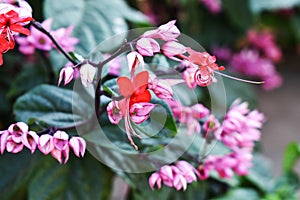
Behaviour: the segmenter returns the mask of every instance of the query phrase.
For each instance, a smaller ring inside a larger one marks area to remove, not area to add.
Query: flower
[[[155,104],[150,103],[146,102],[141,102],[139,103],[134,103],[130,108],[130,116],[133,122],[136,122],[134,123],[139,124],[145,121],[149,118],[151,110],[155,107]]]
[[[74,47],[79,41],[79,39],[71,36],[72,32],[73,32],[74,26],[72,25],[68,26],[70,27],[64,28],[60,28],[56,30],[51,32],[54,38],[56,38],[57,42],[62,46],[62,48],[68,52],[74,51]],[[53,44],[52,45],[53,47],[57,47]]]
[[[222,4],[221,0],[200,0],[201,3],[213,14],[217,14],[221,12],[222,8]]]
[[[44,134],[39,137],[38,147],[41,152],[45,155],[49,154],[54,148],[53,138],[52,136],[48,134]]]
[[[66,85],[71,82],[74,76],[74,68],[71,66],[65,66],[65,67],[61,69],[59,76],[58,85],[59,86],[62,80],[63,78],[64,80],[64,85]]]
[[[136,44],[136,47],[139,53],[144,56],[154,56],[154,53],[160,52],[160,47],[158,43],[154,39],[150,38],[142,38],[138,40]]]
[[[122,118],[122,114],[119,108],[118,107],[118,103],[119,102],[113,101],[109,103],[107,107],[108,117],[111,123],[114,124],[118,124],[121,120]]]
[[[63,131],[59,131],[59,130],[55,132],[53,136],[53,143],[54,147],[51,151],[51,155],[56,159],[58,160],[61,165],[63,159],[65,164],[68,160],[69,156],[69,143],[68,141],[69,137],[67,133]]]
[[[17,33],[20,33],[26,35],[30,35],[30,31],[22,26],[33,20],[31,16],[31,12],[26,12],[29,10],[24,11],[24,9],[23,8],[19,8],[15,6],[9,5],[11,4],[0,3],[0,57],[0,65],[4,64],[3,63],[2,54],[6,52],[11,49],[13,49],[15,45],[13,35]],[[26,14],[25,16],[23,15]]]
[[[162,47],[162,50],[164,55],[169,58],[172,58],[177,55],[184,54],[186,51],[186,47],[183,45],[175,41],[170,41],[166,42]]]
[[[173,93],[172,89],[170,85],[170,82],[173,82],[169,80],[165,80],[154,78],[152,79],[150,79],[148,84],[148,88],[153,91],[155,95],[159,98],[167,100],[169,100],[173,99]]]
[[[96,74],[97,68],[88,63],[85,64],[81,66],[79,71],[81,79],[82,84],[86,87],[88,86],[88,83],[92,83]]]
[[[162,167],[161,167],[159,171],[152,174],[149,179],[149,186],[153,191],[156,184],[159,190],[161,187],[161,183],[169,187],[174,187],[177,191],[182,189],[186,190],[188,184],[192,182],[197,180],[197,176],[199,176],[198,172],[192,165],[185,161],[181,160],[182,161],[178,161],[173,165],[166,165]]]
[[[122,114],[122,115],[125,119],[125,127],[127,136],[132,146],[137,150],[137,146],[134,143],[131,137],[130,133],[131,133],[136,136],[139,137],[139,136],[134,130],[131,125],[130,120],[130,109],[133,104],[138,103],[145,102],[149,102],[151,99],[151,95],[149,91],[147,90],[149,75],[150,74],[146,71],[142,71],[132,78],[132,80],[126,77],[120,77],[117,79],[117,83],[119,87],[119,91],[122,96],[124,96],[124,99],[123,99],[118,102],[118,106]]]
[[[5,131],[0,131],[0,153],[3,154],[6,148],[7,138],[9,135],[9,131],[7,130],[3,130]]]
[[[166,24],[164,24],[158,27],[156,30],[147,31],[140,37],[147,38],[157,38],[166,41],[176,40],[176,39],[180,34],[180,33],[179,29],[175,26],[176,20],[172,20]]]
[[[135,51],[130,52],[127,56],[126,56],[128,64],[129,71],[131,72],[131,77],[135,76],[134,75],[134,73],[139,64],[144,68],[144,61],[142,55]]]
[[[80,137],[71,137],[71,139],[69,141],[69,146],[73,149],[74,153],[77,157],[83,157],[85,153],[86,145],[86,143],[84,139]]]
[[[22,142],[29,150],[30,148],[32,155],[35,151],[39,140],[39,136],[35,133],[37,132],[31,131],[30,131],[23,134],[22,138]]]

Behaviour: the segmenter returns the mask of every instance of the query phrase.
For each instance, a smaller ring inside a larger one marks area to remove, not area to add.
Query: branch
[[[49,37],[53,43],[62,54],[71,62],[72,62],[73,65],[77,65],[78,63],[65,51],[57,41],[51,34],[50,32],[49,32],[45,29],[44,29],[40,23],[36,21],[31,21],[31,25],[35,27],[35,28]]]

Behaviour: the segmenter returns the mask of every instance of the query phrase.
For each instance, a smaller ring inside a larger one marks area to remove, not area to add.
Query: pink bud
[[[60,150],[56,148],[55,148],[51,151],[51,155],[57,160],[58,160],[61,165],[64,159],[64,164],[68,161],[69,157],[69,146],[66,146],[66,148],[62,150]]]
[[[54,148],[53,138],[52,136],[48,134],[45,134],[41,136],[40,135],[38,147],[41,152],[46,155],[47,154],[49,154]]]
[[[200,103],[193,105],[191,108],[192,112],[192,116],[197,119],[201,119],[209,115],[210,111],[204,106],[201,104]]]
[[[10,125],[8,129],[8,130],[12,136],[14,138],[12,138],[15,142],[20,143],[22,139],[21,138],[23,134],[27,133],[29,129],[28,125],[23,122],[18,122],[14,124],[12,124]]]
[[[39,136],[34,131],[30,131],[27,133],[23,134],[22,138],[22,142],[27,148],[31,150],[31,153],[35,153],[33,152],[35,151],[39,140]]]
[[[144,66],[144,60],[142,56],[142,55],[135,51],[134,51],[132,52],[131,52],[126,56],[128,64],[129,70],[129,72],[130,70],[132,74],[133,72],[134,74],[135,70],[140,63],[143,68]]]
[[[180,55],[185,53],[186,51],[186,47],[179,43],[175,41],[168,41],[170,42],[166,42],[162,47],[162,50],[163,52],[166,57],[171,58],[177,55]]]
[[[20,142],[17,142],[14,140],[12,135],[10,135],[7,137],[6,146],[6,150],[9,152],[13,153],[17,153],[21,151],[22,151],[24,145],[23,144],[20,140]]]
[[[88,83],[92,83],[94,79],[94,78],[97,70],[98,69],[93,66],[87,63],[87,64],[82,65],[80,68],[80,75],[82,84],[86,87],[87,87]]]
[[[158,172],[153,173],[150,177],[148,183],[149,181],[149,185],[152,190],[154,190],[155,183],[157,186],[159,190],[161,188],[161,184],[162,180]]]
[[[108,117],[111,123],[114,124],[118,124],[122,118],[122,114],[120,110],[117,105],[117,102],[113,101],[108,104],[107,109]]]
[[[7,138],[9,135],[10,134],[8,130],[3,130],[5,131],[1,131],[0,134],[0,150],[1,154],[3,154],[5,149],[6,149]]]
[[[199,173],[198,174],[199,179],[202,180],[206,180],[209,176],[209,169],[205,166],[207,165],[199,165],[198,170]]]
[[[198,85],[202,87],[205,87],[209,85],[213,82],[214,76],[214,75],[213,71],[206,67],[200,67],[195,73],[194,75],[195,83]]]
[[[149,38],[158,38],[165,41],[176,40],[176,39],[180,34],[180,33],[179,29],[175,26],[176,20],[172,20],[166,24],[164,24],[158,27],[158,29],[149,31],[146,31],[142,36],[142,37]]]
[[[69,136],[66,132],[62,131],[56,131],[53,136],[53,143],[55,148],[61,151],[67,148],[68,146],[68,142]]]
[[[138,124],[143,122],[149,118],[151,110],[155,107],[155,104],[143,102],[139,103],[137,103],[133,104],[130,108],[130,115],[133,121]]]
[[[173,185],[177,191],[181,189],[182,187],[184,191],[185,191],[187,187],[187,183],[185,178],[180,174],[176,174],[173,181]]]
[[[196,81],[195,80],[195,73],[197,70],[197,68],[195,67],[190,67],[186,69],[182,74],[183,81],[184,79],[186,84],[190,89],[194,89],[197,85]]]
[[[62,80],[63,78],[64,80],[64,85],[66,85],[71,82],[72,78],[73,80],[74,74],[73,76],[74,71],[73,67],[69,66],[62,68],[62,70],[60,72],[58,83],[59,86]]]
[[[69,145],[73,150],[76,156],[79,157],[83,157],[85,152],[86,147],[86,143],[84,139],[80,137],[71,137],[71,139],[69,141]]]
[[[150,38],[142,38],[137,41],[136,47],[139,53],[144,56],[154,56],[154,53],[160,52],[160,47],[159,45],[154,39]]]

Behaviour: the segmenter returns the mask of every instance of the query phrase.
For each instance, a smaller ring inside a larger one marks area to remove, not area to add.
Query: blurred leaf
[[[251,26],[252,20],[253,22],[253,17],[251,12],[249,8],[249,0],[244,0],[242,4],[240,1],[241,0],[223,0],[222,3],[222,5],[226,14],[237,28],[239,28],[243,30],[247,30],[249,26]]]
[[[9,98],[12,98],[17,96],[33,88],[38,85],[46,82],[47,81],[46,72],[41,66],[35,66],[31,67],[27,67],[23,69],[20,72],[12,81],[10,87],[8,95]]]
[[[44,200],[56,199],[67,200],[72,200],[107,199],[111,190],[112,182],[112,172],[109,170],[88,154],[82,159],[71,157],[67,164],[63,165],[59,165],[56,160],[55,160],[49,156],[44,158],[43,159],[39,168],[35,173],[29,184],[28,199],[37,200],[35,199]]]
[[[228,192],[224,197],[216,198],[212,199],[215,200],[239,200],[243,199],[252,200],[260,200],[260,198],[258,194],[255,190],[251,189],[239,188],[235,189],[233,189]]]
[[[5,200],[8,199],[19,199],[23,198],[26,194],[26,190],[28,182],[33,172],[34,166],[33,158],[28,151],[23,150],[21,153],[17,154],[6,153],[0,156],[0,175],[1,179],[0,184],[1,199]]]
[[[86,116],[92,108],[88,105],[85,102],[78,94],[70,90],[59,88],[55,86],[45,85],[40,85],[30,91],[17,99],[16,103],[14,105],[14,111],[16,115],[16,119],[20,121],[28,122],[31,118],[35,118],[41,121],[43,121],[52,126],[59,127],[71,126],[74,125],[74,121],[82,121],[86,119]],[[73,101],[74,98],[77,101]]]
[[[258,13],[264,10],[271,10],[286,9],[291,8],[295,6],[300,5],[300,0],[283,0],[285,1],[279,0],[250,0],[250,4],[249,4],[252,11],[252,12],[257,13]]]
[[[274,183],[270,169],[272,169],[270,161],[265,157],[261,155],[257,154],[255,154],[253,160],[253,166],[254,167],[250,168],[249,173],[245,178],[252,182],[252,183],[260,189],[265,192],[270,191],[271,188],[273,187]]]
[[[300,147],[298,143],[296,142],[291,142],[293,143],[289,143],[285,149],[285,151],[283,157],[283,168],[284,172],[288,172],[292,171],[297,161],[300,157]]]

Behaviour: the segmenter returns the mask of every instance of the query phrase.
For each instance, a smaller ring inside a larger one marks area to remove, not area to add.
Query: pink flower
[[[222,9],[222,4],[221,0],[200,0],[201,3],[206,6],[206,7],[211,13],[216,14],[220,13]]]
[[[22,140],[22,136],[27,133],[29,129],[28,125],[23,122],[17,122],[17,123],[10,125],[8,129],[9,132],[12,137],[12,140],[16,142],[16,143],[20,143]]]
[[[204,165],[202,164],[198,166],[198,176],[200,180],[206,180],[209,176],[209,170],[211,170],[207,167],[206,166],[208,165]]]
[[[41,152],[45,155],[49,154],[54,148],[53,138],[52,136],[48,134],[44,134],[39,137],[38,147]]]
[[[206,107],[199,103],[196,104],[189,108],[191,108],[191,116],[196,119],[201,119],[209,115],[210,111]]]
[[[142,102],[138,103],[134,103],[130,108],[130,116],[133,122],[136,122],[134,123],[139,124],[145,121],[150,117],[150,113],[151,111],[155,106],[155,104],[150,103],[146,102]]]
[[[13,153],[17,153],[21,151],[22,151],[24,145],[23,144],[18,138],[14,137],[12,136],[14,135],[8,135],[6,139],[6,150],[9,152]]]
[[[222,125],[222,131],[221,135],[215,135],[217,139],[219,139],[226,145],[231,148],[242,147],[247,147],[251,148],[254,146],[254,142],[259,140],[261,134],[259,128],[261,128],[263,123],[264,123],[265,119],[264,115],[255,110],[255,111],[250,112],[246,103],[241,103],[237,99],[232,105],[226,115]]]
[[[122,117],[122,114],[120,110],[117,105],[117,102],[115,101],[113,101],[108,104],[107,109],[108,117],[111,123],[113,124],[117,124],[121,121]]]
[[[39,141],[39,136],[35,133],[37,132],[31,131],[28,132],[24,134],[23,134],[22,138],[22,142],[29,150],[30,148],[32,155],[36,149],[37,145]]]
[[[6,148],[7,138],[10,134],[8,130],[3,130],[5,131],[0,131],[0,153],[3,154]]]
[[[176,20],[172,20],[166,24],[159,26],[156,30],[146,31],[142,36],[142,37],[147,38],[157,38],[166,41],[176,40],[176,39],[180,34],[180,33],[179,29],[175,26]]]
[[[21,46],[19,48],[20,52],[26,55],[29,55],[34,53],[35,48],[41,50],[46,51],[50,51],[52,48],[52,41],[43,33],[31,26],[30,28],[31,34],[30,36],[26,37],[21,37],[23,36],[16,37],[16,39],[17,43]],[[52,19],[50,18],[41,23],[44,29],[50,32],[51,30]]]
[[[227,62],[231,59],[232,55],[231,49],[227,47],[214,47],[212,50],[212,52],[218,59],[219,60]]]
[[[186,51],[186,47],[179,43],[175,41],[170,41],[166,42],[162,47],[162,50],[164,55],[169,58],[172,58],[177,55],[184,54]]]
[[[80,137],[71,137],[71,139],[69,141],[69,145],[73,150],[76,156],[79,157],[83,157],[85,152],[86,147],[86,143],[84,139]]]
[[[60,84],[62,80],[63,78],[64,80],[64,85],[66,85],[71,82],[74,77],[74,70],[72,66],[67,66],[63,68],[62,68],[59,75],[58,85],[60,85]]]
[[[184,79],[186,84],[190,89],[195,89],[195,88],[197,85],[196,78],[195,80],[195,75],[198,69],[196,68],[198,67],[196,67],[192,65],[193,66],[188,67],[182,74],[183,81]]]
[[[259,32],[253,29],[248,31],[247,38],[250,44],[251,44],[264,52],[265,56],[275,62],[280,61],[282,57],[282,53],[280,49],[275,42],[274,36],[270,31],[266,30]]]
[[[154,39],[150,38],[142,38],[137,41],[136,47],[139,53],[144,56],[154,56],[154,53],[160,52],[160,47],[159,45]]]
[[[68,52],[74,51],[74,47],[79,41],[80,40],[76,38],[71,36],[72,32],[75,26],[71,25],[69,27],[65,28],[60,28],[56,30],[51,32],[61,46]],[[51,46],[55,47],[54,44]]]
[[[161,187],[161,183],[169,187],[173,187],[177,190],[182,190],[180,189],[186,190],[188,184],[192,182],[197,180],[198,172],[194,167],[185,161],[179,161],[174,164],[176,165],[166,165],[162,167],[159,171],[152,174],[149,179],[149,184],[151,189],[154,190],[154,187],[156,184],[159,190]]]
[[[131,73],[132,78],[134,75],[135,70],[138,66],[140,63],[143,69],[144,67],[144,60],[142,56],[142,55],[135,51],[130,52],[127,56],[126,56],[128,64],[129,70]]]
[[[173,100],[173,92],[171,87],[167,82],[167,80],[161,80],[154,78],[149,81],[148,88],[153,91],[158,98],[171,100],[172,98]]]
[[[118,56],[120,57],[118,57],[111,61],[107,64],[109,68],[109,74],[113,75],[114,76],[118,76],[120,75],[120,71],[122,67],[122,57]],[[105,59],[106,59],[112,55],[109,54],[105,54],[103,55]]]
[[[97,71],[97,68],[88,63],[85,64],[81,66],[79,71],[82,84],[83,85],[86,87],[88,86],[88,82],[89,83],[91,84],[93,81]]]
[[[68,141],[69,137],[67,133],[63,131],[56,131],[53,136],[53,140],[54,148],[52,149],[51,154],[54,158],[58,160],[60,164],[61,164],[64,159],[64,163],[66,163],[69,157],[69,143]]]

